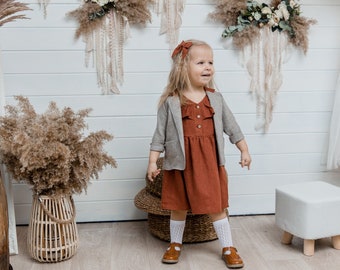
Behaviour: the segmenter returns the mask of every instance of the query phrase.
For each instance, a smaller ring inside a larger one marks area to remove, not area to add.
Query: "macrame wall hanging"
[[[258,121],[256,126],[256,130],[268,131],[271,121],[277,93],[281,86],[282,82],[282,74],[281,70],[285,56],[292,45],[300,49],[306,54],[308,49],[308,32],[310,25],[317,21],[300,16],[300,6],[292,0],[284,0],[260,1],[220,0],[216,7],[214,12],[209,14],[209,17],[216,21],[223,23],[226,28],[222,34],[222,38],[232,38],[232,43],[235,48],[240,50],[243,64],[246,67],[251,78],[249,90],[255,97],[257,105],[256,110]]]
[[[43,10],[43,13],[45,20],[47,16],[47,6],[49,5],[50,1],[51,0],[38,0],[39,7]]]
[[[160,35],[166,34],[166,40],[169,44],[169,48],[171,51],[178,45],[179,33],[180,28],[182,23],[182,19],[181,16],[185,6],[185,0],[159,0],[155,2],[155,12],[162,17],[161,18]]]
[[[148,4],[152,4],[153,0],[85,0],[79,8],[68,13],[67,16],[78,21],[78,27],[75,34],[76,38],[82,37],[86,45],[85,52],[85,64],[88,68],[90,55],[92,56],[93,62],[96,68],[97,74],[97,81],[99,86],[102,90],[102,94],[121,93],[117,85],[123,83],[124,76],[123,57],[123,46],[129,35],[129,25],[140,25],[145,26],[148,21],[151,21],[151,14],[148,8]]]

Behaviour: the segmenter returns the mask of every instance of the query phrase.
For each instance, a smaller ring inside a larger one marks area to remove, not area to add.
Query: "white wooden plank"
[[[330,70],[324,71],[314,70],[308,71],[302,70],[304,71],[283,71],[283,80],[282,85],[279,91],[279,95],[283,91],[334,91],[336,83],[338,70]],[[308,78],[308,80],[302,80],[302,78]]]
[[[290,113],[273,113],[273,120],[270,125],[269,129],[268,134],[273,133],[307,133],[320,132],[327,133],[329,129],[329,121],[331,116],[331,112],[316,112],[306,113],[302,112],[298,113]],[[255,130],[254,129],[256,121],[254,117],[251,120],[248,116],[247,122],[239,123],[245,132],[250,133]]]
[[[314,173],[321,172],[326,170],[325,164],[322,164],[322,154],[318,153],[308,153],[304,154],[298,153],[293,154],[261,155],[252,155],[252,159],[251,170],[248,170],[245,168],[242,169],[239,164],[240,157],[239,155],[231,156],[227,156],[226,165],[227,170],[230,175],[243,175],[245,178],[247,175],[268,174],[290,174],[297,173],[295,174],[304,173]]]
[[[92,64],[87,68],[83,65],[84,61],[84,53],[80,51],[55,51],[51,52],[47,51],[32,52],[16,51],[3,51],[3,58],[4,73],[56,73],[93,72]],[[292,56],[288,62],[283,65],[283,70],[336,70],[340,68],[340,64],[336,61],[340,56],[339,50],[331,49],[315,49],[309,51],[307,56],[303,55],[301,51],[293,51]],[[167,72],[170,70],[170,59],[167,51],[124,51],[124,70],[127,72]],[[238,71],[245,70],[240,66],[238,55],[231,51],[222,49],[220,50],[215,50],[215,69],[221,72],[226,71]],[[15,65],[18,61],[22,65]],[[36,63],[33,67],[31,63]]]
[[[287,63],[283,64],[283,70],[298,70],[302,69],[309,70],[324,70],[328,69],[337,70],[340,68],[340,63],[335,59],[339,59],[340,53],[338,49],[310,49],[305,56],[301,50],[293,50],[292,55]]]
[[[255,115],[247,114],[234,114],[242,130],[247,136],[255,134],[259,134],[265,140],[270,137],[270,134],[279,135],[289,134],[287,136],[293,136],[296,134],[297,138],[300,138],[300,134],[316,136],[327,136],[329,127],[330,113],[318,113],[306,113],[278,114],[274,114],[274,118],[272,123],[266,136],[264,136],[260,133],[256,132],[254,128],[255,124]],[[101,130],[105,126],[105,130],[111,134],[116,138],[131,138],[152,137],[156,124],[156,116],[134,116],[129,117],[99,117],[86,119],[91,131]],[[126,128],[116,128],[123,126]]]
[[[253,162],[252,163],[251,170],[242,169],[238,163],[240,158],[239,154],[226,154],[226,168],[230,176],[240,176],[246,178],[253,175],[274,174],[276,175],[281,174],[319,173],[325,171],[325,165],[323,161],[323,153],[297,153],[299,152],[282,154],[281,153],[275,154],[252,154],[252,149],[250,144],[250,151],[252,155]],[[118,167],[114,169],[107,167],[100,175],[100,179],[107,180],[141,179],[145,179],[145,177],[148,161],[148,150],[144,157],[139,159],[117,159]],[[231,145],[227,147],[231,148],[236,146]]]
[[[130,116],[155,115],[157,110],[157,104],[159,99],[159,95],[112,95],[110,96],[82,96],[76,99],[71,97],[49,96],[45,97],[41,96],[35,97],[29,97],[31,103],[35,108],[37,112],[42,112],[46,110],[50,101],[55,101],[58,107],[71,107],[76,111],[80,109],[88,108],[92,108],[91,116]],[[301,112],[330,112],[333,104],[333,92],[281,92],[274,108],[274,113]],[[223,94],[226,101],[233,113],[249,113],[254,114],[256,110],[256,104],[249,95],[245,94]],[[12,97],[8,97],[6,101],[9,104],[16,104]],[[128,107],[126,104],[134,105]]]
[[[31,50],[35,51],[40,50],[79,50],[84,51],[85,47],[85,43],[80,39],[75,40],[75,28],[44,28],[40,29],[34,28],[8,28],[0,32],[1,36],[1,46],[3,50]],[[132,27],[130,37],[124,46],[124,50],[167,50],[169,46],[165,41],[165,37],[159,37],[159,29],[155,28],[149,28],[141,29]],[[317,25],[310,28],[309,41],[309,49],[320,48],[337,48],[340,41],[340,28],[328,27],[322,27]],[[180,35],[179,39],[199,39],[207,41],[211,45],[213,49],[221,49],[224,43],[220,38],[224,28],[220,26],[216,27],[201,27],[199,32],[194,28],[185,28],[181,29]],[[140,40],[145,40],[145,42],[137,42]],[[43,35],[44,41],[40,40]],[[229,50],[232,48],[225,48]]]
[[[326,142],[328,138],[328,134],[316,133],[317,134],[309,133],[310,134],[303,133],[298,134],[273,134],[262,136],[262,134],[256,135],[251,135],[247,136],[247,141],[252,150],[253,155],[276,154],[283,154],[298,153],[302,154],[311,153],[321,153],[324,148],[324,142]],[[151,137],[142,138],[134,137],[132,138],[117,138],[107,144],[107,148],[112,150],[114,156],[119,159],[126,158],[143,158],[148,156],[149,149],[149,145],[151,141]],[[227,145],[226,155],[234,155],[239,153],[236,147]]]
[[[274,113],[297,112],[328,112],[332,106],[334,93],[332,92],[290,92],[282,92],[278,94],[274,107]],[[223,94],[226,101],[233,113],[256,113],[256,104],[252,97],[247,94]]]
[[[2,50],[32,50],[36,51],[41,50],[85,50],[85,43],[83,43],[81,39],[76,40],[74,39],[75,29],[71,28],[44,28],[40,29],[34,28],[13,28],[1,32],[1,42]],[[44,38],[42,41],[42,36]]]
[[[79,50],[83,51],[85,48],[85,44],[80,37],[80,39],[74,39],[76,28],[44,28],[40,29],[34,28],[8,28],[1,32],[1,44],[3,50]],[[124,50],[168,50],[169,46],[165,41],[165,36],[159,36],[159,28],[148,28],[142,29],[131,27],[130,37],[124,45]],[[213,48],[221,48],[220,36],[224,28],[212,28],[202,27],[200,32],[194,29],[184,28],[181,32],[181,39],[198,39],[207,40]],[[42,43],[41,36],[45,37]],[[17,42],[22,40],[27,42]],[[143,40],[143,42],[138,42],[139,40]],[[323,34],[327,36],[327,32]]]
[[[76,201],[76,222],[83,222],[106,221],[131,220],[146,219],[146,214],[134,206],[134,200],[127,201],[102,202],[90,203],[86,202],[78,203]],[[22,205],[15,205],[16,224],[21,225],[25,225],[29,223],[30,214],[31,208],[31,204],[24,204]]]
[[[91,128],[92,131],[101,130],[104,126],[106,131],[114,135],[115,138],[137,138],[148,137],[150,138],[153,134],[156,124],[156,116],[137,116],[135,117],[121,117],[99,118],[91,118],[87,120],[87,122]],[[124,126],[124,129],[120,128]]]
[[[235,196],[231,196],[229,200],[229,215],[241,215],[264,214],[271,214],[275,212],[275,196],[272,194],[266,194],[264,195],[255,195]]]
[[[87,69],[84,65],[84,52],[80,51],[37,51],[39,52],[32,51],[28,52],[24,51],[3,51],[3,57],[4,73],[58,73],[93,72],[92,62]],[[124,51],[124,72],[162,72],[170,70],[170,58],[167,50],[159,51],[147,50],[149,51]],[[241,70],[242,67],[239,64],[238,55],[233,53],[232,51],[221,50],[216,52],[215,56],[217,60],[215,61],[217,70]],[[14,64],[19,61],[22,64],[19,66]],[[228,59],[228,61],[224,61],[221,59]],[[34,67],[30,64],[34,62]],[[324,62],[328,62],[326,58]]]
[[[283,154],[294,153],[319,153],[323,151],[324,147],[324,143],[328,138],[328,133],[295,133],[293,134],[269,134],[265,136],[260,134],[256,135],[247,135],[247,142],[251,148],[251,152],[255,155],[262,154],[275,154],[279,153]],[[237,154],[238,152],[237,148],[228,147],[227,155],[230,154]]]
[[[308,113],[302,112],[293,113],[273,113],[273,120],[270,125],[267,135],[280,133],[280,134],[311,133],[327,133],[329,129],[329,124],[331,113],[329,112],[314,112]],[[241,114],[234,114],[237,121],[241,128],[243,132],[247,136],[253,134],[259,134],[263,131],[256,131],[255,128],[256,123],[256,118],[255,114]]]
[[[336,183],[339,179],[339,175],[333,172],[318,172],[314,173],[284,174],[267,174],[245,176],[239,175],[229,175],[229,192],[230,196],[260,194],[275,194],[275,189],[279,186],[298,182],[319,181],[325,181],[331,183]],[[142,180],[106,181],[100,180],[91,182],[87,191],[79,195],[75,193],[74,198],[77,202],[115,201],[113,200],[133,200],[136,195],[141,189],[145,188],[145,180],[141,179]],[[26,204],[30,204],[32,200],[32,193],[29,186],[25,184],[14,184],[14,191],[16,195],[13,202],[18,205]],[[263,183],[262,185],[258,185],[259,181]]]
[[[233,194],[232,191],[230,192],[229,207],[229,215],[239,215],[262,214],[275,214],[275,187],[272,187],[272,192],[265,194],[257,194],[253,193],[245,194]],[[292,175],[287,175],[287,178],[283,182],[277,183],[276,187],[277,186],[286,184],[299,182],[306,181],[322,181],[335,182],[336,178],[338,183],[339,176],[334,174],[330,176],[326,174],[316,174],[314,175],[302,175],[299,179],[296,174],[293,179],[291,179]],[[255,187],[257,185],[255,181],[250,187]],[[233,187],[230,188],[233,190]]]
[[[275,194],[275,189],[279,186],[300,182],[319,181],[323,181],[331,183],[339,179],[339,175],[334,172],[315,172],[315,173],[279,174],[264,174],[244,176],[245,175],[235,175],[229,176],[229,194],[234,196],[239,195],[264,194]],[[259,186],[258,183],[263,183]]]
[[[6,93],[8,96],[17,95],[38,96],[36,95],[59,95],[63,96],[86,95],[99,95],[101,91],[97,84],[95,72],[86,73],[42,74],[5,74],[4,79]],[[334,91],[338,72],[335,70],[321,71],[317,70],[303,71],[283,71],[283,83],[279,91],[279,95],[284,91],[300,92],[304,91],[308,92],[312,91]],[[122,94],[149,94],[153,93],[160,96],[167,82],[168,72],[145,72],[131,73],[125,72],[125,80],[123,84],[120,88]],[[241,71],[234,71],[216,72],[215,79],[219,91],[226,93],[248,93],[250,79],[245,69]],[[308,80],[301,80],[301,78],[308,78]]]
[[[258,194],[274,192],[274,188],[278,185],[302,181],[314,181],[318,180],[327,181],[334,181],[339,178],[338,174],[334,172],[324,172],[324,168],[320,164],[320,159],[313,154],[306,154],[302,155],[298,154],[293,155],[281,155],[253,156],[253,163],[250,171],[239,168],[237,156],[227,157],[227,162],[226,167],[229,176],[230,194]],[[133,162],[126,160],[118,163],[122,166],[118,175],[113,174],[120,168],[120,166],[116,169],[109,169],[100,175],[99,180],[91,180],[87,193],[81,195],[77,195],[79,201],[109,200],[113,197],[120,199],[132,199],[137,192],[145,186],[145,176],[147,164],[147,159]],[[15,203],[19,204],[28,203],[32,194],[29,187],[25,184],[14,183],[15,199]],[[127,168],[133,168],[136,166],[140,167],[138,175],[135,171],[130,173]],[[260,170],[262,166],[271,166],[271,169],[265,170]],[[314,170],[304,169],[309,166],[317,166]],[[278,164],[280,160],[285,163],[289,162],[289,164]],[[314,155],[314,163],[310,162]],[[257,185],[260,181],[264,185]],[[304,166],[299,165],[304,162]]]
[[[296,92],[291,92],[286,94],[282,93],[278,96],[276,105],[274,110],[277,112],[283,112],[288,111],[292,112],[315,111],[328,111],[332,107],[334,94],[331,92],[313,92],[300,94]]]
[[[302,174],[297,177],[297,175],[290,175],[288,174],[279,176],[279,179],[283,182],[275,181],[275,186],[268,176],[259,176],[256,178],[264,177],[266,178],[266,182],[270,187],[267,193],[260,188],[255,177],[246,181],[240,182],[241,179],[235,179],[229,180],[230,204],[229,211],[230,215],[257,214],[266,214],[275,212],[275,187],[280,185],[305,181],[322,181],[326,178],[329,181],[334,181],[338,175],[312,174]],[[114,204],[110,205],[106,201],[96,202],[95,205],[98,205],[97,211],[91,211],[91,215],[88,215],[89,208],[92,209],[93,205],[91,202],[81,201],[79,196],[74,196],[76,204],[77,216],[77,222],[86,222],[100,220],[116,220],[114,211],[119,207],[123,207],[123,209],[118,210],[119,214],[123,210],[128,212],[124,214],[125,219],[142,219],[146,218],[145,214],[139,210],[136,210],[135,206],[131,204],[132,201],[125,207],[120,204],[126,201],[121,201],[118,205]],[[30,206],[30,200],[26,203],[16,204],[17,224],[27,224],[29,220]],[[248,193],[244,191],[241,195],[236,191],[242,189],[242,186],[250,191]],[[251,192],[251,188],[255,188],[259,193],[255,195]]]
[[[81,194],[75,194],[74,197],[77,202],[88,202],[103,201],[126,200],[133,200],[135,196],[139,191],[145,187],[145,179],[133,179],[131,180],[105,181],[101,180],[92,180],[89,184],[87,190],[82,192]],[[32,199],[32,192],[29,186],[25,184],[14,184],[13,187],[15,193],[14,204],[27,204],[31,203]]]
[[[31,104],[35,107],[36,112],[41,113],[47,110],[48,104],[52,101],[56,102],[56,103],[59,108],[70,107],[75,111],[87,108],[93,108],[89,116],[93,117],[96,116],[130,116],[155,115],[157,110],[157,104],[159,97],[154,95],[135,95],[131,96],[127,95],[100,95],[98,96],[84,96],[77,98],[70,96],[63,97],[61,96],[33,96],[29,97]],[[7,104],[16,104],[15,99],[12,97],[6,99]]]
[[[10,96],[13,95],[19,95],[21,94],[31,96],[57,94],[62,96],[75,95],[101,95],[101,90],[97,84],[97,81],[95,72],[90,72],[88,73],[75,73],[53,74],[8,74],[4,76],[4,80],[6,87],[6,94]],[[118,85],[122,94],[144,94],[157,93],[159,97],[164,88],[167,80],[168,72],[158,73],[125,73],[125,80],[123,85]],[[136,80],[138,83],[136,86]]]
[[[304,6],[301,7],[302,12],[303,12],[302,16],[309,18],[316,19],[319,26],[338,26],[340,22],[339,17],[336,15],[340,13],[340,6],[338,2],[336,5],[330,5],[330,6],[322,4],[319,3],[318,5]]]

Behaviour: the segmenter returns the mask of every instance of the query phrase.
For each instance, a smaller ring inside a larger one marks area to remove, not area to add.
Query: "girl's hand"
[[[241,161],[238,163],[240,164],[242,168],[246,166],[246,168],[247,166],[249,171],[251,162],[252,161],[248,151],[244,151],[242,152],[241,153]]]
[[[147,171],[147,176],[148,180],[152,182],[156,176],[160,174],[158,173],[162,170],[157,168],[157,164],[155,163],[149,163]]]

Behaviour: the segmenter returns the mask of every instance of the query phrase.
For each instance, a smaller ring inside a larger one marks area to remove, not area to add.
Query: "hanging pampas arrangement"
[[[27,4],[21,3],[14,0],[0,0],[0,27],[2,26],[6,23],[14,21],[18,19],[28,19],[25,15],[21,14],[16,15],[16,13],[23,11],[30,10],[30,8],[28,8]]]
[[[160,35],[166,34],[166,40],[169,44],[171,52],[178,44],[179,32],[182,22],[181,16],[185,6],[185,0],[158,0],[155,4],[155,12],[162,17],[161,18]]]
[[[75,34],[76,39],[82,37],[86,45],[85,52],[85,65],[88,67],[91,54],[97,73],[97,81],[99,86],[102,90],[102,94],[121,93],[117,85],[123,83],[124,76],[123,59],[123,46],[129,35],[129,25],[137,24],[144,26],[149,21],[151,21],[151,14],[147,7],[153,0],[85,0],[80,8],[68,13],[67,16],[74,19],[78,22],[78,27]]]
[[[46,20],[47,14],[47,6],[49,5],[50,1],[51,0],[38,0],[38,5],[39,3],[40,8],[42,8],[44,17]]]
[[[271,121],[277,93],[282,85],[282,75],[281,68],[290,45],[295,46],[307,54],[308,46],[308,32],[310,25],[317,21],[300,16],[300,6],[292,0],[272,0],[269,4],[262,1],[219,0],[215,11],[208,16],[214,20],[224,24],[226,28],[222,34],[222,38],[232,38],[232,43],[235,48],[240,50],[243,64],[246,67],[251,78],[249,90],[255,97],[257,105],[256,108],[258,122],[255,129],[267,132]]]

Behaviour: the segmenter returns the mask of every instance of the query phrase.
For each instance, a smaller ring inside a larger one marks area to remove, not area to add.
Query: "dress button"
[[[201,118],[201,115],[197,115],[197,118]]]
[[[201,129],[199,128],[203,127],[199,124],[198,126],[197,124],[197,128]]]
[[[196,108],[199,109],[201,107],[198,105],[196,105]]]

